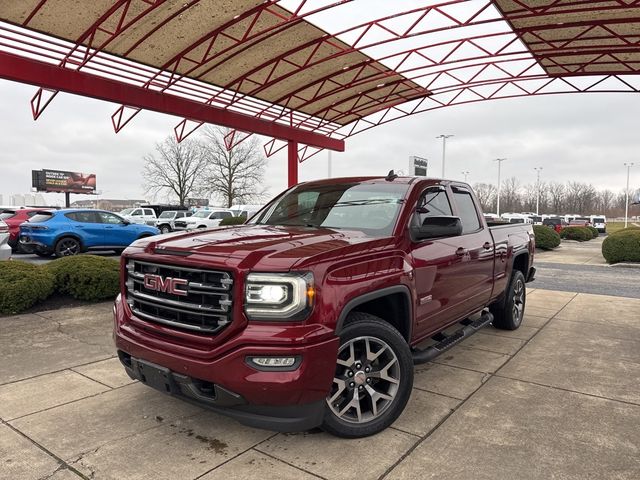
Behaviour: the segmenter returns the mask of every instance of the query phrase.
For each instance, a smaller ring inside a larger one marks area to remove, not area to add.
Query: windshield
[[[158,218],[172,218],[174,217],[176,212],[174,211],[163,211]]]
[[[136,208],[128,208],[119,212],[120,215],[126,216],[131,214],[135,209]]]
[[[0,220],[5,220],[11,218],[17,214],[15,213],[17,212],[5,210],[7,211],[2,211],[0,214]]]
[[[300,185],[273,202],[259,215],[253,218],[249,223],[268,225],[320,227],[326,228],[359,230],[373,236],[387,236],[391,234],[407,189],[409,185],[389,183],[353,183],[333,185]]]
[[[192,215],[192,217],[201,218],[208,218],[209,216],[212,212],[210,211],[199,211]]]

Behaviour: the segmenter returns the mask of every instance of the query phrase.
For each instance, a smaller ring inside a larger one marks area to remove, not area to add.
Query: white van
[[[592,215],[588,218],[590,218],[590,222],[593,227],[597,229],[600,233],[606,233],[606,222],[607,224],[606,217],[603,215]]]

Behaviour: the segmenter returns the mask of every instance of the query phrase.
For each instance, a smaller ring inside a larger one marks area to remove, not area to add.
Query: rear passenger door
[[[80,238],[81,242],[84,247],[93,247],[101,245],[103,240],[103,230],[95,212],[89,211],[79,211],[77,212],[70,212],[65,214],[65,217],[69,220],[69,224],[72,232],[76,234]]]
[[[463,230],[461,236],[456,238],[458,247],[456,253],[460,260],[462,268],[458,270],[457,277],[459,284],[460,297],[453,302],[459,305],[456,309],[456,316],[462,317],[476,312],[487,304],[490,298],[493,286],[493,275],[495,254],[492,235],[481,220],[481,214],[477,208],[477,204],[469,189],[463,187],[453,186],[452,190],[453,194],[454,214],[461,219]]]

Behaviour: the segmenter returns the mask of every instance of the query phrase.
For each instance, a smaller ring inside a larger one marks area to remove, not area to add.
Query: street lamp
[[[496,211],[498,218],[500,215],[500,204],[501,182],[501,166],[502,162],[508,160],[505,158],[498,158],[493,161],[498,162],[498,175],[497,196],[497,213]]]
[[[624,165],[627,169],[626,191],[625,213],[625,228],[627,228],[628,224],[628,220],[629,198],[629,187],[630,171],[631,167],[635,166],[635,163],[631,162],[632,163],[624,163]]]
[[[534,167],[534,169],[537,173],[536,194],[536,215],[539,215],[539,207],[540,187],[540,174],[543,169],[543,167]]]
[[[436,139],[442,139],[443,142],[442,147],[442,178],[444,179],[445,175],[445,171],[446,149],[446,140],[454,136],[453,134],[442,134],[438,136],[437,135]]]
[[[468,171],[464,171],[460,172],[464,175],[464,181],[466,184],[468,176],[471,173]]]

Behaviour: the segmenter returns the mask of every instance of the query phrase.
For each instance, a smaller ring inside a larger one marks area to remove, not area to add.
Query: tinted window
[[[605,223],[605,219],[601,217],[597,218],[595,218],[594,217],[593,222],[598,223]]]
[[[424,223],[425,218],[435,216],[452,216],[452,210],[445,190],[439,189],[428,189],[418,203],[418,214],[420,225]]]
[[[53,217],[53,214],[46,212],[38,212],[28,221],[31,223],[38,223],[45,222],[49,220]]]
[[[142,214],[142,210],[140,209],[136,209],[129,215],[134,216],[141,216]]]
[[[150,216],[154,216],[154,211],[151,209],[144,209],[144,215]]]
[[[0,213],[0,220],[5,220],[14,217],[16,214],[16,212],[12,211],[4,211]]]
[[[462,224],[463,229],[462,233],[465,234],[479,230],[481,226],[473,200],[469,192],[455,189],[454,192],[454,196],[458,211]]]
[[[98,219],[99,217],[101,223],[106,224],[119,224],[123,223],[121,218],[114,214],[105,212],[98,212]]]
[[[97,223],[94,212],[71,212],[69,213],[65,213],[65,217],[77,222],[84,223]],[[33,218],[29,221],[33,223]]]

